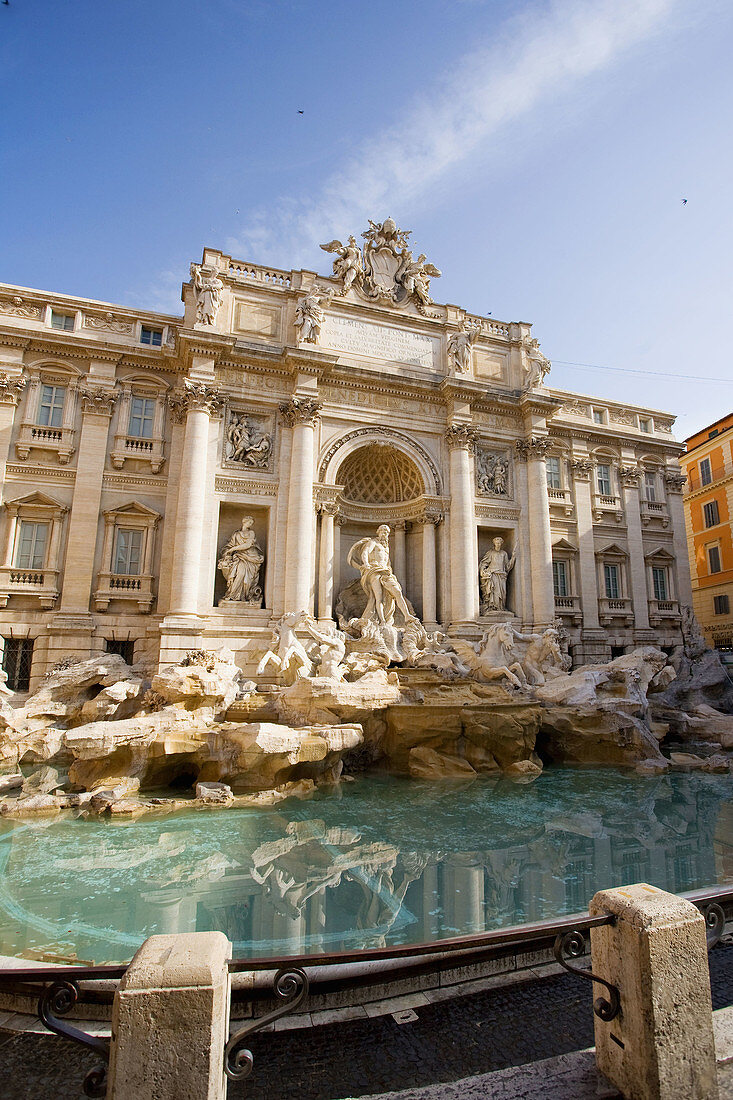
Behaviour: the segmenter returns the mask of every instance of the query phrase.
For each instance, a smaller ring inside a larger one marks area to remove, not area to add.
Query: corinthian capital
[[[551,441],[545,437],[531,437],[527,440],[517,440],[515,444],[517,455],[520,460],[525,462],[531,459],[544,459],[552,446]]]
[[[222,408],[224,401],[223,395],[219,389],[205,384],[186,380],[182,389],[169,398],[169,403],[174,419],[182,421],[189,411],[204,411],[211,415],[216,415]]]
[[[323,404],[312,398],[300,398],[294,397],[287,402],[280,405],[280,413],[288,426],[292,427],[296,424],[303,424],[314,426]]]
[[[640,471],[637,467],[631,466],[629,467],[621,466],[618,471],[620,479],[623,485],[631,487],[638,485],[640,475]]]
[[[678,470],[666,470],[663,475],[666,486],[672,491],[681,492],[686,484],[687,478],[685,474]]]
[[[22,392],[26,385],[25,378],[10,379],[3,372],[0,376],[0,403],[16,405]]]
[[[93,413],[101,415],[111,416],[118,394],[114,391],[101,389],[80,387],[80,393],[83,413]]]
[[[452,424],[447,429],[445,435],[446,441],[449,448],[460,448],[473,452],[478,438],[478,431],[469,425],[463,424]]]

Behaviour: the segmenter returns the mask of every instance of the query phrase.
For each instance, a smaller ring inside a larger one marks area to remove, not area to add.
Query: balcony
[[[665,503],[644,499],[640,501],[641,522],[644,526],[648,526],[652,521],[660,521],[662,526],[665,528],[669,525],[669,517],[666,505]]]
[[[551,507],[556,506],[562,508],[566,516],[571,516],[574,510],[574,506],[571,492],[566,489],[548,488],[548,499]]]
[[[62,465],[67,464],[75,449],[75,429],[64,427],[60,428],[27,423],[21,425],[15,446],[17,457],[24,462],[29,458],[31,450],[37,449],[51,451],[57,454],[59,461]]]
[[[139,611],[145,613],[150,611],[154,599],[152,575],[144,574],[131,575],[106,572],[101,572],[98,577],[98,586],[94,594],[95,610],[103,612],[107,610],[111,601],[120,600],[131,601],[137,603]]]
[[[574,595],[556,596],[554,598],[556,614],[564,619],[567,619],[574,623],[578,623],[582,621],[582,615],[579,597]]]
[[[663,622],[679,622],[681,618],[678,601],[674,600],[663,600],[649,599],[648,604],[650,625],[655,626],[659,625]]]
[[[632,625],[634,620],[632,601],[628,598],[612,598],[604,597],[599,599],[599,617],[601,625]]]
[[[6,607],[10,596],[25,596],[36,597],[42,609],[49,610],[53,608],[59,596],[58,583],[59,571],[51,569],[28,569],[12,566],[2,566],[0,570],[0,607]]]
[[[114,469],[122,469],[127,459],[139,459],[150,463],[153,475],[159,473],[164,463],[164,446],[162,438],[149,439],[132,436],[116,436],[115,445],[110,457]]]
[[[685,491],[687,494],[711,487],[717,482],[730,475],[732,471],[723,466],[719,466],[711,469],[711,477],[709,481],[702,481],[697,471],[692,471],[687,474],[688,479]]]
[[[619,524],[623,522],[624,515],[621,500],[619,496],[594,493],[593,498],[593,514],[595,522],[602,522],[608,515],[612,516],[615,522]]]

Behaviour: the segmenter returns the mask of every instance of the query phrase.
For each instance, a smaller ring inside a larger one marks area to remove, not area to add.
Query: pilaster
[[[672,529],[675,560],[675,576],[677,597],[680,606],[692,606],[692,590],[683,502],[683,490],[687,479],[679,468],[670,468],[664,471],[664,479],[667,491],[668,507]]]
[[[314,584],[314,507],[313,499],[315,427],[322,404],[313,397],[295,397],[280,406],[281,415],[292,430],[292,437],[287,524],[287,544],[285,570],[285,611],[312,611],[312,596]]]
[[[630,586],[633,605],[635,634],[640,631],[649,631],[648,593],[642,531],[639,492],[639,479],[641,471],[635,466],[620,466],[619,471],[627,528],[627,541],[629,553]]]
[[[450,453],[450,489],[451,493],[450,534],[451,617],[452,625],[473,622],[478,618],[478,569],[473,565],[477,557],[477,538],[472,467],[472,458],[478,434],[474,428],[464,423],[453,423],[447,429],[446,440]]]
[[[555,611],[552,574],[552,552],[548,493],[545,457],[551,445],[547,437],[532,437],[527,440],[518,440],[515,445],[518,458],[527,464],[528,511],[530,542],[530,557],[532,574],[533,618],[535,627],[551,626],[555,619]]]

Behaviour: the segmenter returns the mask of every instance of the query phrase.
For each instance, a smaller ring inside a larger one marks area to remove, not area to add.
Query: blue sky
[[[1,145],[0,279],[7,282],[178,312],[181,282],[205,243],[258,262],[330,271],[319,243],[366,229],[367,220],[394,216],[444,274],[433,286],[436,298],[502,319],[530,321],[554,367],[549,381],[555,386],[672,410],[682,438],[733,408],[733,364],[727,331],[733,296],[733,141],[733,6],[720,0],[516,0],[369,0],[198,0],[75,0],[13,0],[0,7]]]

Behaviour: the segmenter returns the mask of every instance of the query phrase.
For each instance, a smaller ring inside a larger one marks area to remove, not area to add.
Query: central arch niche
[[[423,495],[425,491],[422,477],[416,465],[407,455],[388,444],[372,442],[362,447],[348,455],[338,470],[338,481],[342,486],[342,494],[345,500],[360,504],[391,505],[406,503]]]

